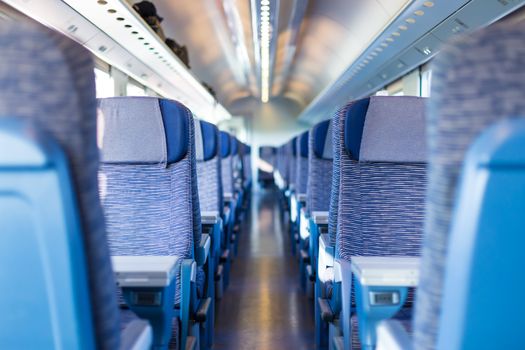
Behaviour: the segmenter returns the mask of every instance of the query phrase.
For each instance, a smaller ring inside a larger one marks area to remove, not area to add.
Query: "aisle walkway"
[[[278,191],[270,189],[254,193],[250,214],[243,224],[238,256],[233,263],[230,286],[219,304],[216,321],[215,349],[300,350],[314,348],[314,333],[312,304],[299,289],[297,263],[290,253],[288,237],[280,222],[280,210],[278,206]]]

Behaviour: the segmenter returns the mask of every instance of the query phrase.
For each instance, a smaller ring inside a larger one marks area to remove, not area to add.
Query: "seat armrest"
[[[153,334],[152,329],[148,322],[144,320],[139,319],[133,321],[129,323],[125,329],[121,333],[120,350],[148,350],[152,348]]]
[[[123,296],[130,309],[141,318],[149,321],[153,329],[153,347],[167,347],[171,336],[172,319],[174,315],[173,301],[175,296],[176,283],[175,278],[180,267],[179,258],[174,256],[112,256],[112,264],[117,283],[122,289]]]
[[[359,321],[359,338],[363,347],[375,348],[377,336],[377,327],[380,322],[392,317],[402,308],[408,293],[408,288],[417,286],[419,279],[419,258],[411,257],[351,257],[351,269],[355,286],[356,308]]]
[[[223,194],[223,198],[224,202],[230,202],[232,201],[234,197],[233,198],[233,193],[229,192],[227,192]]]
[[[207,234],[202,234],[201,237],[200,244],[197,250],[197,252],[196,261],[198,266],[204,266],[209,255],[211,244],[211,239],[209,235]]]
[[[393,320],[382,321],[378,326],[377,331],[377,345],[376,350],[412,350],[413,348],[412,342],[411,338],[405,329],[399,321]]]
[[[221,247],[222,237],[224,231],[223,224],[223,220],[221,216],[216,212],[204,212],[201,214],[202,220],[202,234],[206,234],[210,235],[211,239],[211,256],[215,258],[215,257],[219,256]],[[211,215],[215,213],[218,215]]]
[[[328,224],[329,212],[325,211],[315,211],[311,213],[312,218],[315,224]]]
[[[207,225],[211,225],[215,224],[219,221],[220,215],[218,211],[204,211],[202,212],[201,213],[201,223]]]
[[[169,286],[175,277],[176,271],[176,264],[179,258],[174,256],[112,256],[112,262],[113,268],[118,285],[123,288],[128,287],[165,287]]]
[[[420,259],[416,257],[351,257],[352,271],[358,283],[364,286],[372,287],[373,286],[382,287],[380,286],[394,287],[398,286],[403,287],[413,287],[417,286],[419,279],[419,269]]]

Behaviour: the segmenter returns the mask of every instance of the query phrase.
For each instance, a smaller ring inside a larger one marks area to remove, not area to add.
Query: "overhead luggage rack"
[[[163,41],[125,0],[66,0],[62,1],[46,0],[8,0],[7,3],[29,16],[68,35],[88,48],[105,61],[162,95],[182,102],[201,118],[213,122],[232,117],[228,111],[218,103]]]

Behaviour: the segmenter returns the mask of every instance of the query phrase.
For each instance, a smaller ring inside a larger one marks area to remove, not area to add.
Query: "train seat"
[[[101,165],[99,174],[100,196],[106,220],[109,244],[112,255],[163,256],[177,256],[180,264],[191,259],[198,264],[190,280],[183,279],[179,268],[173,302],[178,309],[179,317],[174,319],[172,345],[176,342],[185,347],[187,335],[198,336],[197,330],[191,328],[190,318],[202,311],[197,308],[206,306],[204,264],[212,262],[207,257],[210,237],[201,234],[200,210],[197,188],[193,116],[188,109],[175,101],[164,99],[141,97],[104,98],[98,101],[99,112],[99,145],[101,152]],[[201,346],[206,343],[203,336],[199,338]],[[139,140],[150,139],[146,145]],[[182,322],[180,335],[178,321]]]
[[[0,44],[2,48],[2,59],[0,63],[0,149],[0,224],[1,228],[0,261],[3,268],[0,277],[2,288],[0,303],[2,310],[0,340],[0,348],[28,348],[109,349],[150,348],[153,336],[149,325],[132,314],[125,321],[120,317],[116,296],[116,285],[108,248],[103,214],[99,199],[97,177],[99,163],[96,139],[96,110],[94,64],[88,51],[75,42],[40,25],[3,21],[0,25]]]
[[[423,225],[426,182],[426,149],[425,98],[411,97],[374,96],[352,103],[342,111],[343,117],[339,126],[343,131],[343,138],[340,147],[340,180],[338,227],[336,242],[336,256],[340,261],[341,266],[348,266],[352,257],[409,256],[418,256],[420,252]],[[398,299],[395,308],[388,302],[375,304],[370,313],[365,312],[369,294],[388,293],[380,288],[361,286],[358,282],[352,289],[352,272],[344,269],[342,280],[341,299],[334,297],[342,302],[341,322],[345,345],[349,348],[351,339],[353,348],[374,346],[375,337],[374,322],[380,313],[382,317],[401,308],[407,296],[407,289],[389,291]],[[351,307],[353,302],[352,291],[355,291],[357,313],[352,314]],[[402,310],[398,316],[406,319],[407,310]]]
[[[300,225],[300,244],[299,246],[301,283],[307,294],[313,297],[314,291],[314,283],[316,278],[318,241],[320,232],[324,230],[328,219],[328,210],[330,206],[330,189],[332,185],[332,160],[333,156],[332,147],[332,123],[329,119],[314,126],[308,134],[308,176],[306,192],[307,197],[305,210],[301,210]]]
[[[522,275],[511,273],[522,261],[523,217],[521,208],[523,195],[523,119],[516,118],[525,116],[523,57],[525,53],[524,25],[501,22],[446,45],[433,64],[434,74],[428,121],[429,139],[429,186],[426,213],[425,237],[420,268],[414,319],[414,334],[412,339],[406,334],[389,339],[404,339],[404,349],[459,349],[520,348],[522,341],[519,310],[523,310],[523,302],[504,292],[522,288],[524,281]],[[392,321],[382,323],[379,328],[378,347],[384,348],[390,326],[395,325]],[[391,349],[400,345],[395,343],[388,343]],[[473,79],[464,80],[466,73]]]

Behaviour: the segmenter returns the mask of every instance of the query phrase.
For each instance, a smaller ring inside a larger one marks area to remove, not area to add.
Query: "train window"
[[[115,85],[114,80],[109,73],[95,67],[96,90],[96,94],[97,98],[111,97],[115,96]]]

